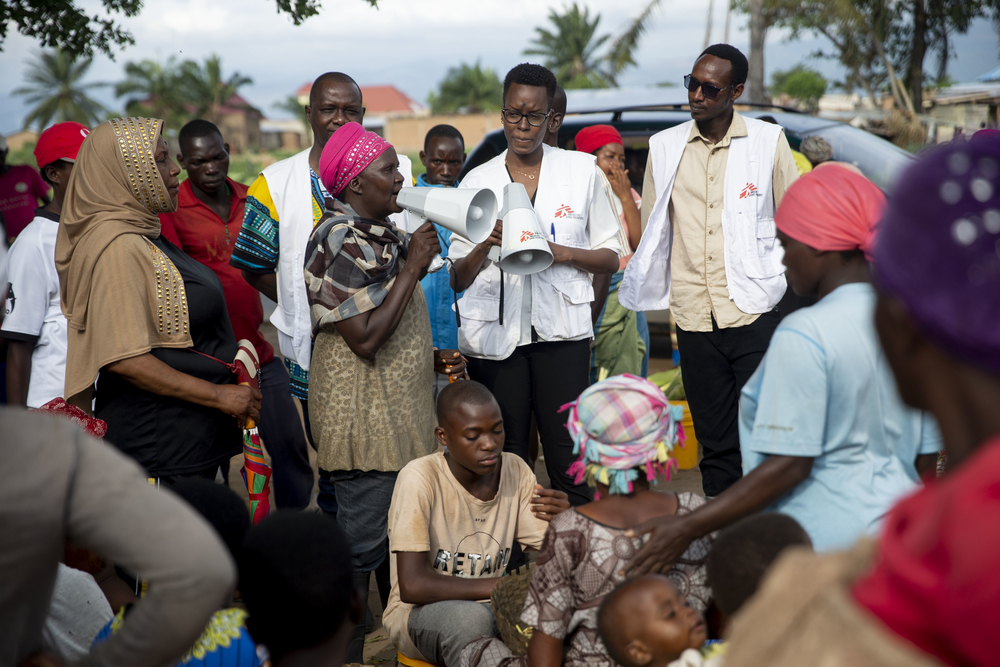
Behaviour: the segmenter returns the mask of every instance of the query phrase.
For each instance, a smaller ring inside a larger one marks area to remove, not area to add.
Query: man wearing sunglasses
[[[685,388],[697,437],[703,448],[701,467],[704,493],[711,497],[720,494],[742,476],[737,417],[740,391],[761,360],[779,319],[776,307],[786,288],[781,245],[775,238],[774,213],[788,187],[799,176],[782,127],[739,115],[733,106],[743,92],[749,66],[744,55],[731,45],[716,44],[703,51],[685,80],[692,120],[652,136],[643,187],[642,220],[645,233],[620,285],[619,301],[628,308],[639,311],[670,309],[675,322]]]

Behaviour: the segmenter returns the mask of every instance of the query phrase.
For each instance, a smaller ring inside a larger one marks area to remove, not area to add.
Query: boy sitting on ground
[[[716,606],[722,614],[724,633],[729,621],[755,593],[770,567],[787,547],[798,546],[812,550],[812,543],[804,528],[793,518],[782,513],[767,512],[751,516],[720,532],[708,557],[706,565],[709,584],[713,592]]]
[[[597,622],[600,635],[609,654],[621,667],[699,667],[705,664],[699,651],[707,638],[705,621],[700,611],[692,607],[671,581],[662,575],[646,575],[626,581],[605,597],[598,611]]]
[[[338,667],[343,664],[353,629],[363,619],[366,594],[354,587],[350,546],[335,520],[324,514],[283,512],[279,511],[251,529],[244,540],[242,558],[240,562],[241,590],[250,615],[246,623],[255,639],[267,649],[274,667]]]
[[[566,493],[540,487],[528,466],[516,455],[503,453],[504,427],[499,405],[486,387],[470,380],[447,385],[438,398],[436,439],[447,450],[413,460],[400,471],[394,490],[388,521],[392,588],[383,621],[396,648],[405,657],[455,667],[463,647],[473,638],[498,634],[488,597],[506,569],[515,540],[528,550],[540,548],[548,520],[569,507]]]

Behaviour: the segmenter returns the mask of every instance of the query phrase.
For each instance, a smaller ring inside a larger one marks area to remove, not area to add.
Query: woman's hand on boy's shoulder
[[[562,512],[570,508],[570,504],[568,500],[568,495],[562,491],[551,489],[546,489],[537,483],[531,501],[531,510],[535,517],[539,519],[547,522]]]

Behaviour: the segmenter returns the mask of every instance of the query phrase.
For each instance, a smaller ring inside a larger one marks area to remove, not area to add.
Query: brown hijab
[[[56,245],[56,265],[60,280],[62,310],[69,321],[66,395],[67,399],[92,385],[100,369],[109,363],[145,353],[155,347],[190,347],[191,342],[183,280],[171,261],[149,241],[160,236],[159,213],[175,209],[153,157],[162,127],[161,119],[127,118],[106,121],[92,131],[80,149],[67,189]]]

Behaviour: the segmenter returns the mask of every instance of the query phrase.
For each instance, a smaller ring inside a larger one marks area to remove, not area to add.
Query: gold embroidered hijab
[[[103,365],[143,354],[155,347],[191,347],[184,282],[173,263],[149,241],[160,236],[158,213],[175,210],[153,157],[162,128],[161,119],[129,118],[106,121],[93,130],[82,145],[67,187],[56,244],[56,265],[60,280],[62,310],[69,321],[66,393],[67,399],[92,385]]]

